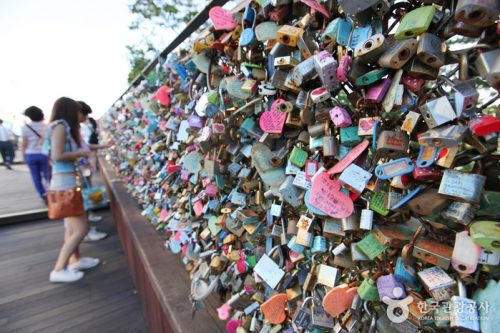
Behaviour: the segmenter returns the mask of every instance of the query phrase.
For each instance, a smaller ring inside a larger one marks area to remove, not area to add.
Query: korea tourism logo
[[[412,296],[409,296],[405,298],[400,300],[396,300],[392,299],[387,296],[383,296],[382,301],[388,306],[386,312],[389,319],[391,321],[398,324],[402,323],[408,318],[409,312],[409,306],[414,300]],[[397,287],[393,289],[393,295],[396,297],[401,297],[403,294],[403,288]]]

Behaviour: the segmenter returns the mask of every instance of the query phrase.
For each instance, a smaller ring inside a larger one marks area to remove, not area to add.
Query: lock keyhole
[[[407,60],[410,54],[410,52],[408,48],[404,48],[406,49],[401,50],[398,55],[398,59],[401,61],[403,61]]]
[[[476,11],[472,11],[468,16],[468,19],[471,20],[477,20],[481,19],[484,15],[484,12],[479,10],[474,10]]]
[[[372,45],[373,47],[372,41],[369,41],[365,43],[365,48],[367,49],[371,49]]]
[[[428,58],[427,61],[430,65],[431,64],[434,63],[437,59],[434,57],[432,56]]]
[[[282,38],[283,42],[288,43],[289,43],[290,39],[291,38],[287,35],[283,35]]]
[[[458,264],[458,269],[462,271],[465,271],[467,268],[465,265],[461,264],[459,266]]]

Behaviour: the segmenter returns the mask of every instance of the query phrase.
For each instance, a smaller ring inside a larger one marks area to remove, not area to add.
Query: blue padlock
[[[184,80],[189,77],[189,75],[187,71],[185,66],[182,64],[177,64],[174,68],[175,70],[182,79]]]
[[[326,253],[327,249],[326,244],[326,238],[318,235],[314,237],[313,241],[312,250],[311,248],[312,253]]]
[[[257,38],[256,40],[255,34],[253,28],[245,28],[241,34],[240,39],[240,45],[243,47],[251,47],[249,48],[256,46],[258,43]]]
[[[292,251],[298,253],[296,254],[301,254],[304,252],[305,248],[305,246],[301,245],[296,243],[296,236],[294,235],[290,240],[287,245],[288,248]]]
[[[336,39],[338,44],[343,46],[347,46],[348,44],[352,29],[352,21],[349,19],[345,20],[340,20],[337,34]]]
[[[370,24],[368,24],[364,27],[360,26],[357,26],[354,30],[350,41],[350,45],[351,49],[355,49],[356,45],[362,41],[366,40],[367,39],[371,36],[372,28]]]
[[[410,265],[405,264],[402,258],[398,257],[394,270],[394,275],[396,279],[400,282],[405,284],[418,291],[421,287],[419,284],[416,271],[414,267]]]
[[[187,70],[190,74],[191,75],[195,75],[198,71],[196,66],[192,59],[191,59],[185,63],[185,66]]]

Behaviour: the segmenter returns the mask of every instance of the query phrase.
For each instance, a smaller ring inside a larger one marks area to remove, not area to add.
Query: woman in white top
[[[23,139],[22,148],[24,159],[30,170],[33,182],[37,191],[42,199],[46,201],[45,195],[49,180],[49,171],[48,156],[43,154],[42,153],[42,148],[46,126],[44,122],[44,115],[42,110],[35,106],[31,106],[24,111],[24,115],[31,119],[31,123],[22,126],[22,135]]]

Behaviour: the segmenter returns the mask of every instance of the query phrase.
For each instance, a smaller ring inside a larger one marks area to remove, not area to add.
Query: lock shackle
[[[307,296],[309,297],[305,297],[301,305],[301,309],[304,309],[306,307],[307,303],[312,302],[310,301],[314,302],[314,297],[312,296]]]
[[[283,251],[281,245],[276,245],[270,250],[268,254],[267,254],[270,259],[273,260],[273,255],[275,251],[278,251],[279,259],[279,264],[278,262],[279,267],[283,267],[285,263]]]

